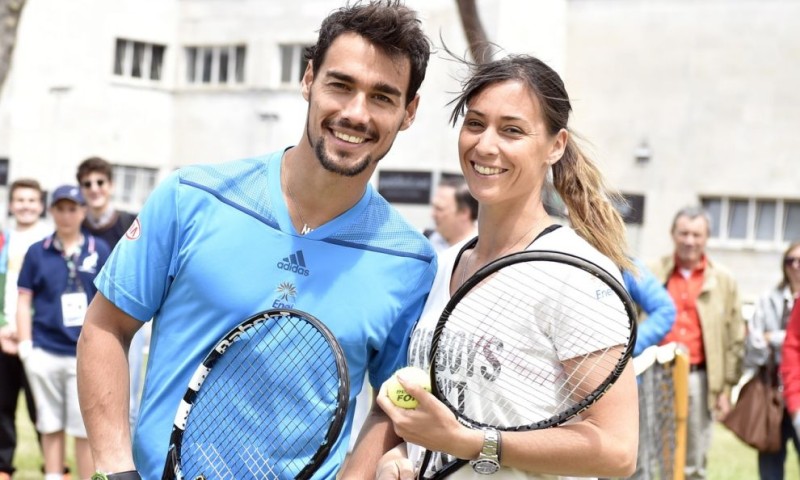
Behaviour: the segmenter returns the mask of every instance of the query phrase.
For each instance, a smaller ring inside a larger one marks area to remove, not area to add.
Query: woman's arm
[[[501,466],[539,473],[574,476],[626,477],[634,471],[638,444],[638,400],[636,382],[631,363],[629,364],[618,381],[595,405],[582,414],[578,421],[555,428],[523,432],[502,432]],[[447,407],[423,388],[399,378],[407,392],[419,400],[417,409],[407,410],[394,406],[381,389],[376,402],[394,422],[396,433],[407,441],[435,451],[446,452],[459,458],[476,459],[482,446],[483,436],[479,430],[471,429],[459,423]]]

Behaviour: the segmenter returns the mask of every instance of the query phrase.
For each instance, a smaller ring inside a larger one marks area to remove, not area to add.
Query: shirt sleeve
[[[662,340],[671,330],[675,320],[676,310],[674,303],[667,290],[643,264],[637,262],[638,273],[636,277],[628,271],[623,272],[625,284],[633,300],[647,316],[638,326],[636,343],[634,349],[634,356],[638,355],[648,347],[659,344]]]
[[[772,310],[770,306],[770,294],[768,293],[759,298],[751,317],[747,322],[747,334],[745,340],[745,347],[744,368],[754,368],[767,363],[769,349],[764,334],[767,330],[768,316]]]
[[[179,237],[179,222],[178,194],[179,180],[177,173],[173,174],[152,192],[138,217],[129,231],[117,244],[95,281],[98,290],[112,303],[126,313],[141,321],[146,321],[153,317],[160,307],[177,269],[177,253]]]
[[[435,276],[438,261],[434,258],[425,270],[418,283],[411,291],[409,299],[399,317],[393,326],[382,349],[371,358],[369,364],[369,375],[372,386],[377,389],[398,369],[407,365],[410,334],[415,324],[420,317]]]
[[[41,243],[36,243],[31,246],[25,255],[17,281],[17,288],[32,291],[35,289],[37,271],[39,270],[38,265],[37,256],[35,255],[36,251],[41,249]]]

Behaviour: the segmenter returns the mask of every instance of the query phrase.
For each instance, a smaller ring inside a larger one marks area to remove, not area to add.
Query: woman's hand
[[[418,400],[419,404],[416,409],[406,409],[398,407],[391,402],[386,393],[386,382],[382,386],[377,398],[377,403],[392,420],[396,434],[408,442],[416,444],[433,451],[442,452],[464,459],[472,459],[477,457],[483,442],[483,436],[481,431],[469,428],[458,422],[454,414],[439,400],[420,386],[398,375],[399,382],[407,392]]]

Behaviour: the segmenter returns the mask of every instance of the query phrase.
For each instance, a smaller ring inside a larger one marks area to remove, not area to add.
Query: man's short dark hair
[[[320,27],[317,43],[306,48],[305,58],[312,62],[312,70],[316,78],[330,46],[338,36],[344,33],[352,32],[362,37],[392,58],[408,58],[410,62],[410,75],[408,89],[406,93],[406,105],[413,100],[424,79],[431,50],[431,43],[421,28],[421,23],[415,11],[405,6],[398,0],[373,0],[365,4],[360,2],[337,9],[327,16]]]
[[[107,160],[94,156],[83,161],[78,167],[76,178],[79,183],[87,176],[92,173],[96,172],[106,176],[109,181],[113,182],[113,166]]]
[[[456,205],[457,210],[467,209],[469,210],[471,221],[477,221],[479,205],[478,201],[473,197],[469,190],[465,180],[461,177],[448,177],[442,179],[439,184],[441,186],[452,187],[454,190]]]
[[[26,188],[33,189],[39,192],[40,196],[44,194],[41,185],[37,180],[30,178],[20,178],[11,183],[9,190],[9,201],[11,201],[14,192],[18,189],[22,188]]]

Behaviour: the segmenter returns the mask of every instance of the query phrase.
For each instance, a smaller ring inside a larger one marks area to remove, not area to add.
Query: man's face
[[[406,58],[391,58],[359,35],[352,33],[343,33],[331,44],[315,78],[310,63],[302,80],[303,97],[309,102],[306,130],[306,136],[320,163],[326,170],[345,176],[353,177],[365,172],[371,175],[380,159],[387,154],[398,132],[409,127],[413,121],[418,103],[418,97],[406,105],[405,93],[408,87],[410,74],[410,61]]]
[[[107,176],[99,172],[90,172],[81,179],[80,184],[81,192],[89,208],[100,211],[106,209],[110,203],[113,190],[113,185]]]
[[[44,209],[41,194],[38,190],[33,188],[22,187],[15,189],[12,193],[9,207],[18,227],[27,227],[36,223],[39,219]]]
[[[448,186],[439,186],[435,192],[432,204],[432,216],[437,230],[449,243],[455,234],[455,230],[457,229],[458,215],[457,205],[455,197],[455,188]]]
[[[64,199],[58,201],[50,207],[50,212],[56,226],[56,231],[61,234],[75,234],[80,230],[80,226],[85,217],[86,211],[86,207],[78,204],[73,201]]]
[[[678,259],[679,263],[686,267],[694,267],[701,261],[705,253],[705,248],[709,233],[709,226],[705,218],[701,216],[690,218],[687,216],[679,216],[676,221],[672,233],[673,240],[675,245],[675,253]]]

